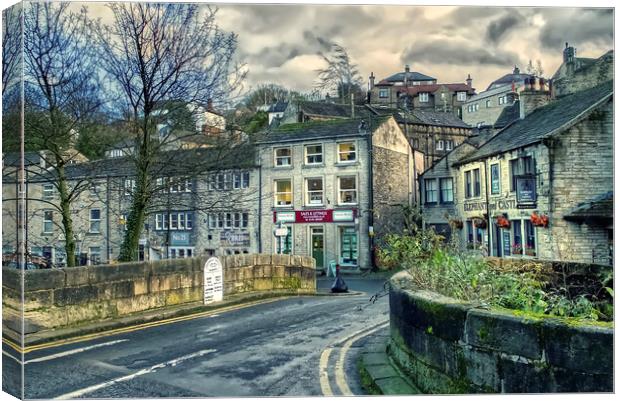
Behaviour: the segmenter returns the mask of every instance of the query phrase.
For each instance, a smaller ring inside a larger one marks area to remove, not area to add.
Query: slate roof
[[[520,100],[516,100],[512,105],[504,107],[502,111],[493,125],[494,128],[503,128],[507,126],[514,121],[520,118]]]
[[[597,197],[590,201],[583,203],[563,216],[566,220],[577,221],[581,221],[589,219],[613,219],[613,190]]]
[[[342,137],[367,136],[369,132],[374,131],[377,127],[388,120],[392,116],[373,116],[375,117],[364,118],[344,119],[321,121],[311,121],[302,123],[286,124],[264,134],[263,138],[255,142],[258,144],[264,144],[288,142],[296,142],[320,139],[330,139]],[[359,129],[363,121],[366,125],[367,129]]]
[[[464,83],[449,83],[445,84],[439,83],[437,84],[419,85],[404,87],[402,89],[403,93],[405,91],[410,95],[415,95],[422,92],[433,93],[437,91],[443,87],[447,87],[449,91],[455,92],[459,91],[463,91],[471,94],[475,93],[475,89],[471,87]],[[401,90],[401,88],[398,89]]]
[[[381,81],[382,82],[386,81],[390,83],[393,82],[404,82],[406,73],[408,81],[431,81],[436,80],[436,78],[414,71],[407,72],[403,71],[395,74]]]
[[[3,155],[3,164],[6,166],[20,167],[21,156],[20,152],[11,152]],[[39,164],[41,160],[41,156],[39,152],[31,151],[27,152],[24,152],[24,166]]]
[[[519,120],[505,128],[481,147],[478,151],[455,164],[461,164],[495,155],[536,143],[553,134],[559,129],[567,126],[583,113],[596,106],[613,95],[613,81],[609,81],[600,85],[559,99],[537,109],[524,119]]]
[[[323,116],[345,118],[351,118],[351,105],[323,102],[303,101],[299,103],[299,110],[309,115]],[[356,116],[369,115],[369,110],[363,106],[354,106],[355,110]]]
[[[498,79],[494,81],[488,86],[487,90],[489,90],[501,86],[508,84],[512,84],[512,82],[519,83],[523,83],[527,79],[535,76],[530,74],[512,73],[511,74],[507,74]]]
[[[393,115],[398,123],[405,123],[426,125],[462,128],[473,128],[467,124],[452,113],[447,113],[423,109],[414,109],[406,112],[400,109],[392,108],[374,107],[366,106],[377,115]]]

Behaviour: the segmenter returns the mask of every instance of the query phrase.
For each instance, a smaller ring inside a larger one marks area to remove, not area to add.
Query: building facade
[[[449,225],[452,236],[456,236],[464,247],[479,249],[485,254],[502,257],[535,258],[611,264],[610,246],[613,235],[613,215],[609,203],[613,194],[613,83],[609,82],[553,101],[546,105],[537,104],[527,112],[521,111],[525,116],[477,147],[458,150],[423,175],[424,218],[427,224],[439,226],[444,232]],[[452,197],[446,196],[448,185],[441,182],[452,181]]]
[[[317,269],[323,269],[332,261],[340,264],[343,270],[358,271],[372,267],[372,249],[374,240],[402,225],[399,205],[410,204],[413,194],[413,156],[407,141],[393,118],[383,117],[372,120],[356,119],[321,121],[284,125],[270,133],[257,144],[262,174],[262,194],[272,194],[261,205],[261,237],[264,253],[292,253],[315,257]]]

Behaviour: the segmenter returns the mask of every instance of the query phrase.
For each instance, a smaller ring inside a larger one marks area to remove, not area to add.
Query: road
[[[358,350],[364,343],[368,330],[382,329],[388,318],[387,296],[380,298],[374,303],[368,302],[369,298],[383,287],[384,279],[345,278],[350,290],[362,294],[341,296],[304,296],[275,300],[226,312],[113,335],[103,335],[94,339],[31,351],[25,355],[25,398],[115,398],[285,396],[310,396],[363,394],[355,366]],[[19,355],[3,343],[3,369],[18,369],[18,363],[10,357]],[[332,280],[318,279],[318,288],[329,288]]]

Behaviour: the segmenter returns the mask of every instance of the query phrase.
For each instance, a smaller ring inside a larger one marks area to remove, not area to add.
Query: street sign
[[[223,272],[221,263],[217,257],[210,257],[204,265],[204,304],[209,304],[214,302],[223,301]]]
[[[284,237],[288,235],[288,228],[286,227],[279,227],[281,228],[276,228],[274,231],[275,236],[280,237]]]

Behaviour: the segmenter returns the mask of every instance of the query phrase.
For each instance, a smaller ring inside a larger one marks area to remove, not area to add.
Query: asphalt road
[[[310,396],[363,394],[355,365],[359,349],[367,338],[368,330],[381,329],[388,318],[387,296],[372,303],[368,299],[383,288],[384,279],[345,278],[350,290],[362,293],[358,295],[291,297],[209,316],[108,336],[102,336],[92,340],[33,351],[25,355],[25,398],[113,398],[288,396]],[[3,344],[3,371],[19,368],[19,364],[9,356],[19,357],[15,351]],[[318,289],[328,289],[334,279],[318,279]],[[5,381],[10,378],[3,374]]]

